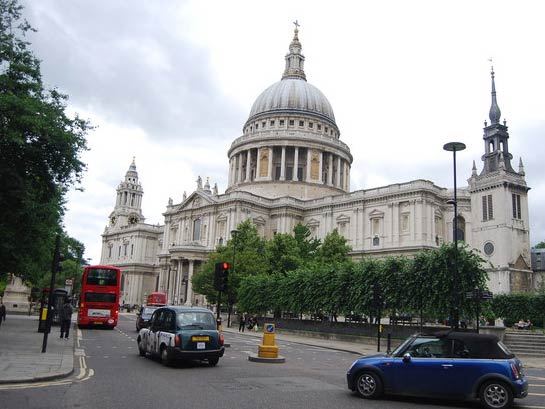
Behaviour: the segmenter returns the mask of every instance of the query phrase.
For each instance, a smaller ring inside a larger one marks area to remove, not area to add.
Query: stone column
[[[298,171],[298,158],[299,152],[298,147],[295,147],[294,150],[294,160],[293,169],[292,180],[294,181],[298,181],[298,175],[297,177]]]
[[[284,146],[282,147],[281,160],[281,165],[280,180],[283,181],[285,180],[285,163],[286,151],[286,147]]]
[[[240,183],[243,181],[242,176],[242,152],[237,155],[238,170],[237,175],[237,182]]]
[[[322,150],[319,154],[319,179],[318,179],[320,183],[324,182],[323,179],[323,167],[324,153]]]
[[[335,185],[338,187],[341,187],[341,158],[339,155],[337,158],[337,168]]]
[[[311,180],[311,156],[312,150],[309,148],[307,148],[306,175],[306,182],[310,182]]]
[[[250,181],[251,173],[251,149],[249,149],[247,150],[246,167],[246,172],[245,181],[248,182]]]
[[[269,180],[273,180],[273,175],[272,171],[273,163],[273,148],[271,147],[269,147],[269,154],[268,171],[268,175],[267,179]]]
[[[190,306],[192,305],[192,297],[193,293],[192,288],[192,284],[191,282],[193,274],[194,266],[194,260],[189,259],[189,264],[188,274],[187,291],[187,301],[186,299],[185,305]]]
[[[257,150],[257,157],[256,170],[256,174],[255,179],[258,180],[260,179],[260,175],[261,161],[260,149],[258,147]]]
[[[182,293],[181,295],[182,288],[183,268],[183,259],[179,259],[178,263],[177,276],[176,293],[177,305],[181,305],[181,299]]]
[[[328,185],[332,185],[333,183],[333,155],[331,152],[329,155],[329,161],[328,178],[327,183]]]

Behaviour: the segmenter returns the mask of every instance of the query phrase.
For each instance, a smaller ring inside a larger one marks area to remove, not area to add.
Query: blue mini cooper
[[[385,394],[456,399],[479,399],[483,407],[490,409],[507,409],[512,403],[514,398],[525,398],[528,393],[528,381],[523,373],[521,361],[494,335],[446,331],[431,335],[419,334],[410,337],[390,354],[382,354],[360,358],[352,364],[347,373],[348,388],[364,398],[375,399]]]

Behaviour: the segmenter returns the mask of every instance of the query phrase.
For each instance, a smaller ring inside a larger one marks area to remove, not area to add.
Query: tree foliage
[[[67,97],[55,89],[46,89],[42,82],[39,60],[33,55],[25,36],[33,28],[21,17],[22,7],[14,0],[0,0],[0,210],[0,235],[4,238],[0,242],[0,276],[10,272],[21,276],[28,281],[37,282],[43,271],[48,269],[52,255],[55,235],[61,228],[66,192],[72,186],[80,182],[86,165],[80,160],[80,154],[87,149],[85,137],[91,125],[77,116],[71,118],[65,113]]]
[[[535,249],[544,249],[545,247],[545,241],[542,241],[540,242],[533,247]]]
[[[352,314],[374,316],[376,308],[373,298],[373,286],[378,284],[381,288],[385,311],[389,313],[407,313],[416,315],[422,312],[429,316],[446,317],[450,314],[453,298],[454,275],[452,267],[454,252],[453,245],[445,245],[440,248],[419,253],[413,259],[401,256],[382,259],[365,258],[357,263],[350,261],[323,263],[314,262],[287,273],[270,276],[266,274],[249,278],[243,278],[241,282],[241,308],[247,311],[259,312],[271,310],[289,312],[296,315],[321,313],[325,315],[338,314]],[[460,311],[469,316],[475,312],[472,300],[464,298],[465,292],[478,288],[482,290],[486,288],[487,273],[481,266],[481,258],[466,247],[460,247],[458,251],[458,284]],[[258,286],[260,291],[254,291],[253,286]]]
[[[346,238],[338,233],[337,229],[335,229],[325,237],[323,242],[317,251],[316,261],[320,263],[324,263],[328,264],[333,263],[341,263],[349,260],[348,254],[352,249],[347,243]]]

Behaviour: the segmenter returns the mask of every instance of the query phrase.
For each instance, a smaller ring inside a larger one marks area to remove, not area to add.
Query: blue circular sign
[[[270,324],[269,323],[266,327],[266,331],[269,333],[275,332],[274,331],[274,325]]]

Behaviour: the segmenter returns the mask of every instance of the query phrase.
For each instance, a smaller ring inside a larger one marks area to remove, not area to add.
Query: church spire
[[[501,112],[497,102],[495,84],[495,75],[493,66],[491,66],[491,73],[492,89],[491,93],[492,99],[491,107],[489,113],[489,118],[491,122],[492,125],[497,124],[499,123],[501,116]]]
[[[298,37],[298,31],[299,24],[297,20],[293,23],[295,25],[293,41],[290,43],[289,52],[285,58],[286,62],[286,66],[282,78],[282,80],[290,78],[291,79],[301,79],[306,81],[306,76],[304,72],[304,63],[305,57],[301,54],[302,48],[301,44]]]
[[[492,102],[489,113],[489,117],[491,122],[489,125],[485,122],[484,134],[483,138],[485,142],[485,153],[482,157],[484,165],[481,175],[483,175],[498,171],[506,171],[511,173],[515,173],[512,167],[511,162],[512,156],[508,148],[508,143],[509,135],[506,123],[500,124],[501,112],[496,101],[495,75],[494,70],[492,65],[491,69],[492,89]]]

